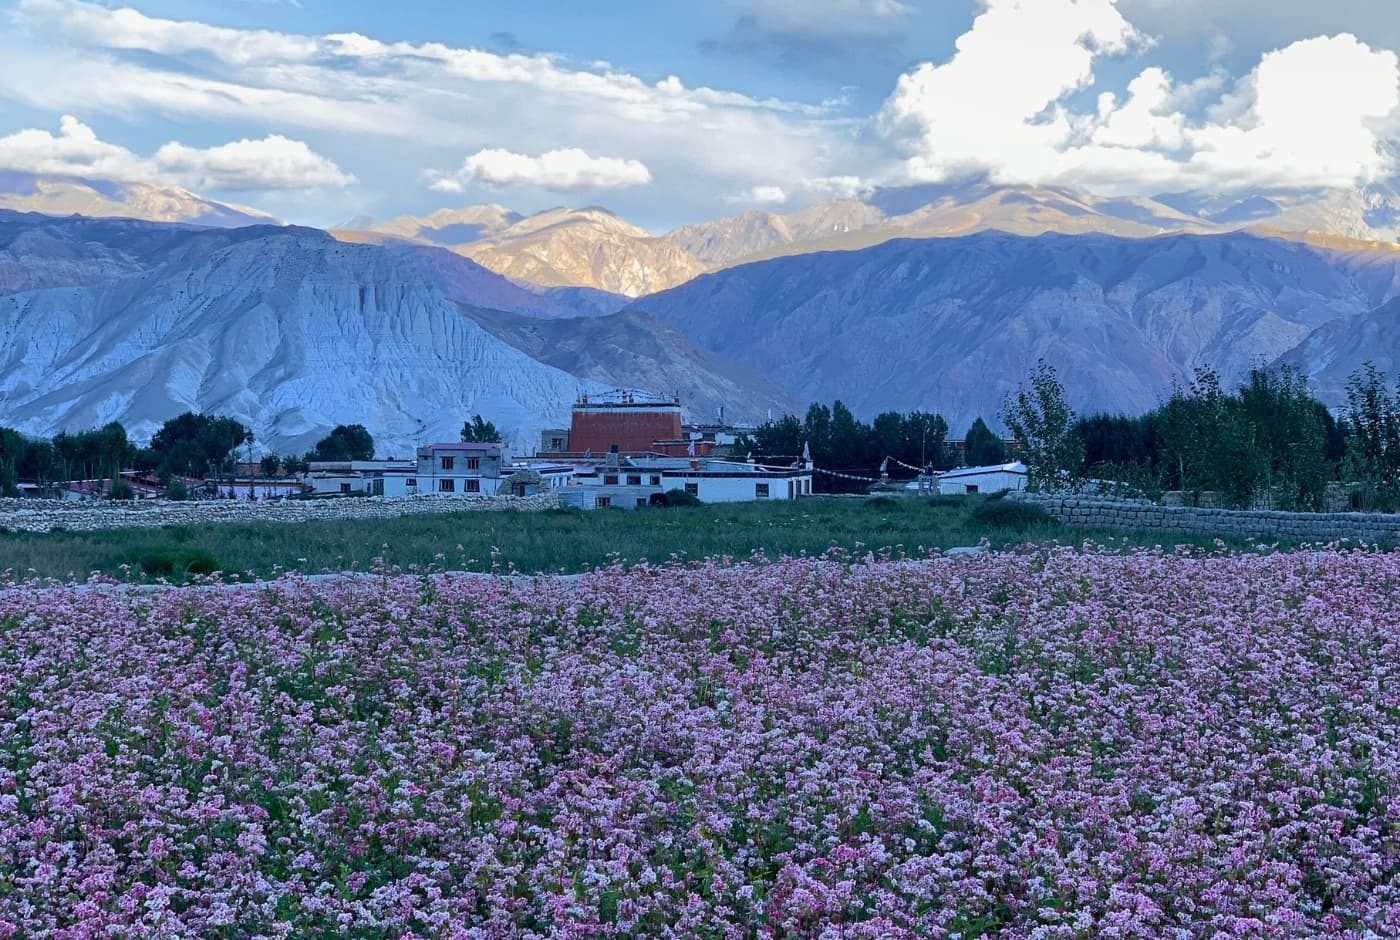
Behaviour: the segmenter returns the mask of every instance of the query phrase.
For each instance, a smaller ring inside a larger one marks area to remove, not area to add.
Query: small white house
[[[940,494],[959,495],[982,493],[993,493],[1005,490],[1017,491],[1026,489],[1027,468],[1023,463],[1014,462],[1001,465],[961,468],[944,472],[938,477],[938,489]]]
[[[303,481],[315,494],[323,495],[404,496],[414,495],[418,492],[417,469],[415,462],[406,460],[346,460],[342,461],[312,461]]]

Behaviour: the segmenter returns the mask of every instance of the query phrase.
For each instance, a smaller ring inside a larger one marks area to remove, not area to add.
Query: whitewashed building
[[[303,474],[303,481],[316,495],[409,496],[418,494],[417,464],[410,460],[347,460],[343,461],[311,461],[307,474]]]
[[[1026,485],[1027,469],[1023,463],[1014,462],[1001,465],[961,468],[944,472],[938,477],[938,489],[941,494],[959,495],[1024,490]]]
[[[702,458],[633,457],[575,473],[576,495],[570,487],[560,491],[564,502],[584,508],[616,507],[629,509],[649,505],[660,495],[672,490],[683,491],[706,503],[788,500],[812,494],[812,470],[807,467],[777,467],[739,461]]]
[[[417,448],[416,481],[420,493],[440,495],[492,496],[509,492],[508,478],[512,471],[505,446],[500,443],[453,442],[430,444]]]

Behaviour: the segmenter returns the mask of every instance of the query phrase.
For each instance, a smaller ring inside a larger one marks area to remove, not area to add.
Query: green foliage
[[[283,468],[283,463],[282,458],[277,455],[269,453],[260,459],[260,469],[264,477],[276,477]]]
[[[972,518],[976,523],[995,529],[1003,529],[1018,533],[1026,532],[1036,528],[1056,528],[1056,521],[1039,505],[1012,500],[1000,499],[988,499],[977,504],[972,512]]]
[[[168,500],[183,501],[189,498],[189,494],[187,486],[181,481],[177,480],[173,480],[167,486],[165,496]]]
[[[669,490],[662,494],[660,504],[667,507],[690,507],[702,505],[697,495],[678,488]]]
[[[107,498],[113,500],[130,500],[135,498],[135,492],[131,486],[119,480],[112,484],[107,494]]]
[[[127,466],[134,460],[136,449],[128,440],[124,427],[119,422],[111,422],[101,428],[70,434],[62,432],[52,440],[55,461],[61,468],[62,480],[116,478],[123,466]]]
[[[464,424],[460,433],[461,441],[466,442],[495,443],[502,441],[502,435],[493,423],[485,420],[478,414]]]
[[[372,436],[362,424],[337,425],[328,435],[317,442],[309,457],[310,460],[327,461],[370,460],[374,458],[374,444]]]
[[[885,411],[868,424],[859,421],[841,400],[830,406],[811,404],[803,420],[791,415],[767,422],[736,443],[736,453],[764,460],[793,461],[807,448],[816,467],[859,476],[873,477],[886,457],[901,462],[888,467],[892,476],[914,477],[908,466],[949,467],[945,445],[948,427],[941,415],[917,411],[907,414]],[[866,483],[818,475],[813,483],[817,492],[860,492]]]
[[[967,432],[964,443],[964,461],[967,466],[976,467],[1002,465],[1008,461],[1004,442],[993,433],[982,418],[978,417]]]
[[[20,434],[12,429],[0,427],[0,496],[17,496],[18,471],[29,446],[29,442]]]
[[[233,418],[187,412],[165,422],[153,437],[150,446],[158,471],[163,477],[178,476],[199,478],[216,477],[232,471],[238,448],[251,443],[253,439],[252,431]]]
[[[72,572],[98,571],[117,576],[148,552],[196,545],[216,557],[219,570],[270,576],[280,568],[307,571],[368,569],[376,556],[407,571],[413,565],[488,572],[495,563],[524,572],[576,572],[618,561],[628,564],[726,555],[742,559],[757,551],[768,557],[820,555],[834,545],[846,551],[903,551],[914,557],[929,549],[973,545],[986,537],[994,548],[1066,536],[1066,529],[1054,523],[1024,529],[1025,519],[1015,521],[1015,530],[972,516],[989,498],[972,495],[898,499],[893,506],[867,510],[864,499],[817,499],[692,506],[650,511],[507,513],[450,511],[385,519],[329,520],[292,524],[268,522],[187,526],[193,536],[178,544],[176,534],[152,529],[0,535],[0,558],[17,570],[34,569],[37,576],[65,578]],[[1072,540],[1122,538],[1122,531],[1075,530]],[[1131,543],[1153,545],[1162,542],[1158,529],[1137,538],[1126,532]],[[1175,539],[1209,547],[1213,535]]]
[[[1026,383],[1007,399],[1002,418],[1022,451],[1027,468],[1027,489],[1041,492],[1062,489],[1066,476],[1077,476],[1082,467],[1083,445],[1076,432],[1074,411],[1068,404],[1054,368],[1043,359],[1037,362]]]
[[[144,575],[151,578],[168,578],[183,579],[193,575],[208,575],[220,569],[217,561],[211,553],[199,547],[176,544],[163,546],[142,553],[138,559],[139,568]]]

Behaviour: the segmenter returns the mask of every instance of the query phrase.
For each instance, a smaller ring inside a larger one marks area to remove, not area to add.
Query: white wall
[[[1018,491],[1024,489],[1026,480],[1025,475],[998,470],[986,473],[962,475],[949,479],[945,477],[940,479],[938,485],[940,494],[961,495],[969,492],[992,493],[1004,490]],[[969,490],[970,486],[977,489]]]

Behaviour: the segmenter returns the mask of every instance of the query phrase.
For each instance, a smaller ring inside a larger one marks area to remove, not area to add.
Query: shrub
[[[189,492],[187,486],[181,481],[176,480],[171,482],[168,486],[166,492],[166,499],[174,501],[183,501],[189,498]]]
[[[1052,527],[1058,524],[1040,505],[1015,501],[997,500],[987,500],[976,506],[971,515],[974,523],[991,528],[1007,529],[1019,533],[1038,527]]]
[[[174,545],[156,548],[141,555],[138,561],[143,574],[150,577],[165,577],[184,578],[191,575],[210,574],[218,570],[220,566],[212,554],[202,548]]]
[[[108,495],[108,499],[113,500],[131,500],[135,498],[135,493],[131,486],[122,482],[115,482],[109,491]]]
[[[663,498],[661,505],[670,507],[691,506],[698,506],[702,504],[697,496],[682,489],[671,489],[662,494]]]

